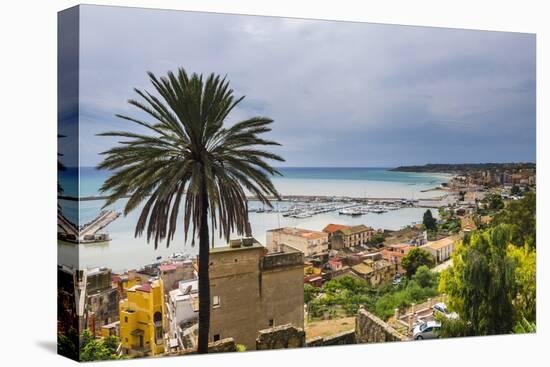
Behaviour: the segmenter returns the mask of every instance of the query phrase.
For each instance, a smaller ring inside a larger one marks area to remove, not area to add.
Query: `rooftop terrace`
[[[283,233],[289,235],[299,236],[305,238],[309,240],[323,238],[327,236],[325,232],[310,230],[300,228],[290,227],[282,227],[284,228],[272,229],[267,232],[278,232]]]

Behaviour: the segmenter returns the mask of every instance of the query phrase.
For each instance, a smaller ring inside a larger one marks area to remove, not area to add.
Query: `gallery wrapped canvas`
[[[536,332],[536,272],[535,35],[529,34],[116,7],[81,5],[58,13],[58,353],[79,361],[87,361],[405,341],[419,343],[429,339]]]

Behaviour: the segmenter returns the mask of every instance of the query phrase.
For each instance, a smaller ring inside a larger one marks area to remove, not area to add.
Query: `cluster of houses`
[[[304,283],[320,288],[325,281],[338,277],[349,275],[359,277],[367,281],[373,286],[390,281],[399,276],[404,272],[401,266],[401,260],[412,248],[421,247],[430,253],[437,264],[447,261],[453,252],[456,238],[451,236],[441,238],[436,241],[427,241],[425,233],[419,228],[408,228],[401,231],[382,231],[363,225],[350,226],[330,223],[321,231],[290,227],[274,229],[267,232],[267,241],[266,245],[269,251],[276,251],[280,246],[285,245],[291,246],[304,253],[305,258],[304,271]],[[381,233],[386,237],[383,244],[378,244],[371,241],[375,235]]]
[[[462,174],[455,177],[449,182],[449,187],[456,189],[462,189],[474,187],[484,187],[507,186],[517,185],[518,186],[532,186],[536,184],[536,171],[534,167],[521,167],[511,168],[498,168],[482,170],[478,170]]]
[[[249,350],[255,349],[258,332],[278,326],[290,324],[298,328],[304,328],[304,283],[319,287],[327,280],[348,274],[364,279],[374,286],[392,279],[401,271],[401,260],[412,248],[420,246],[429,251],[438,263],[448,260],[454,248],[453,238],[447,238],[428,243],[419,230],[407,230],[384,233],[386,240],[383,245],[371,244],[372,237],[382,232],[364,225],[349,226],[329,223],[322,231],[286,227],[267,231],[266,247],[251,237],[233,240],[225,247],[212,248],[210,252],[211,312],[210,341],[215,342],[229,337]],[[58,266],[59,327],[61,332],[71,326],[81,331],[87,330],[95,337],[117,336],[120,340],[120,353],[133,356],[144,356],[179,353],[195,349],[198,331],[199,292],[198,287],[198,261],[181,258],[153,264],[117,275],[107,268],[80,270]]]
[[[117,275],[107,268],[77,270],[63,266],[58,266],[59,332],[67,332],[71,326],[80,331],[87,330],[95,337],[117,336],[120,340],[120,353],[132,356],[145,356],[184,353],[195,349],[198,332],[198,264],[196,260],[187,259],[153,264]],[[290,324],[298,328],[304,328],[304,302],[303,285],[304,253],[283,243],[271,252],[252,237],[229,241],[228,246],[211,249],[209,270],[210,276],[211,301],[210,341],[214,342],[229,338],[251,350],[256,349],[256,340],[260,331],[282,325]]]

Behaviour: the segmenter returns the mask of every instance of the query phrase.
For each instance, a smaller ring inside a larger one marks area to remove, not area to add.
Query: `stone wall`
[[[288,249],[289,252],[264,255],[265,248],[259,244],[254,246],[228,247],[212,249],[210,253],[210,286],[212,298],[216,297],[219,303],[211,308],[210,340],[232,337],[236,343],[246,346],[247,350],[255,350],[259,331],[275,326],[291,324],[298,328],[303,328],[304,311],[303,254],[295,249]]]
[[[307,347],[331,346],[336,345],[341,345],[356,344],[356,337],[354,329],[349,331],[343,332],[338,334],[326,337],[319,337],[308,340],[306,344]]]
[[[409,339],[402,335],[386,323],[374,315],[363,309],[360,309],[356,317],[355,335],[357,343],[375,343],[397,341],[404,341]]]
[[[295,348],[304,347],[305,345],[305,333],[303,329],[295,327],[289,324],[261,330],[256,341],[256,350]]]
[[[235,352],[237,351],[236,344],[233,338],[226,338],[218,341],[209,343],[208,348],[208,353],[211,354],[218,353]],[[177,350],[169,351],[162,355],[169,356],[177,356],[197,354],[197,350],[194,348],[188,348],[183,350]]]
[[[219,300],[219,304],[211,307],[210,334],[209,342],[218,339],[233,338],[237,344],[244,344],[248,350],[254,350],[258,331],[268,325],[267,317],[261,317],[260,280],[259,263],[263,248],[255,247],[227,248],[212,249],[210,255],[210,290],[212,299],[216,296]],[[261,318],[266,324],[258,325]]]
[[[261,258],[261,270],[270,270],[282,267],[301,266],[303,267],[304,261],[304,254],[300,251],[287,245],[281,244],[280,247],[281,247],[280,252],[273,253],[269,253]]]
[[[236,346],[235,342],[233,338],[226,338],[215,342],[209,343],[208,348],[208,354],[215,353],[236,352]]]

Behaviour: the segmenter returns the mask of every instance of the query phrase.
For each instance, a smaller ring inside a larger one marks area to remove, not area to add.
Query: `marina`
[[[347,169],[321,168],[286,168],[281,170],[286,176],[273,179],[281,198],[270,197],[272,206],[264,205],[253,196],[248,196],[249,218],[253,237],[264,244],[266,240],[266,232],[274,228],[289,227],[305,228],[320,231],[329,223],[343,223],[347,225],[365,225],[378,229],[397,230],[405,226],[421,221],[423,212],[429,207],[434,208],[445,205],[447,201],[454,201],[454,196],[447,191],[424,193],[420,192],[448,180],[447,176],[393,172],[380,168],[351,168]],[[198,252],[197,242],[192,238],[185,238],[183,231],[179,228],[168,248],[163,240],[155,251],[144,235],[135,237],[135,228],[142,206],[125,215],[120,215],[95,234],[103,233],[108,240],[87,242],[67,241],[60,238],[58,256],[59,263],[77,267],[107,266],[117,272],[168,259],[176,253],[182,258],[196,256]],[[95,228],[106,222],[93,220],[102,212],[105,199],[99,190],[108,175],[93,168],[80,167],[80,190],[71,190],[69,183],[73,182],[77,172],[73,169],[63,173],[61,184],[67,188],[65,197],[60,198],[59,203],[65,217],[75,223],[96,223]],[[128,199],[124,198],[106,208],[119,214],[123,212]],[[224,246],[228,243],[215,231],[212,238],[213,247]],[[183,221],[183,211],[179,211],[178,222]],[[78,213],[73,209],[78,202]]]
[[[273,212],[280,213],[283,217],[298,218],[308,218],[320,214],[332,212],[337,212],[342,215],[360,216],[370,213],[380,214],[406,207],[414,207],[414,202],[406,199],[388,200],[381,201],[379,200],[349,200],[334,199],[320,202],[316,200],[301,202],[295,202],[289,207],[281,209],[275,208],[273,209],[264,207],[256,209],[251,209],[251,212],[260,213],[269,213]]]
[[[119,217],[122,214],[113,210],[106,210],[100,212],[96,217],[89,222],[81,226],[78,226],[65,217],[61,212],[58,212],[58,227],[60,231],[58,231],[58,239],[73,243],[92,243],[109,241],[111,237],[106,233],[99,233],[102,230]]]

